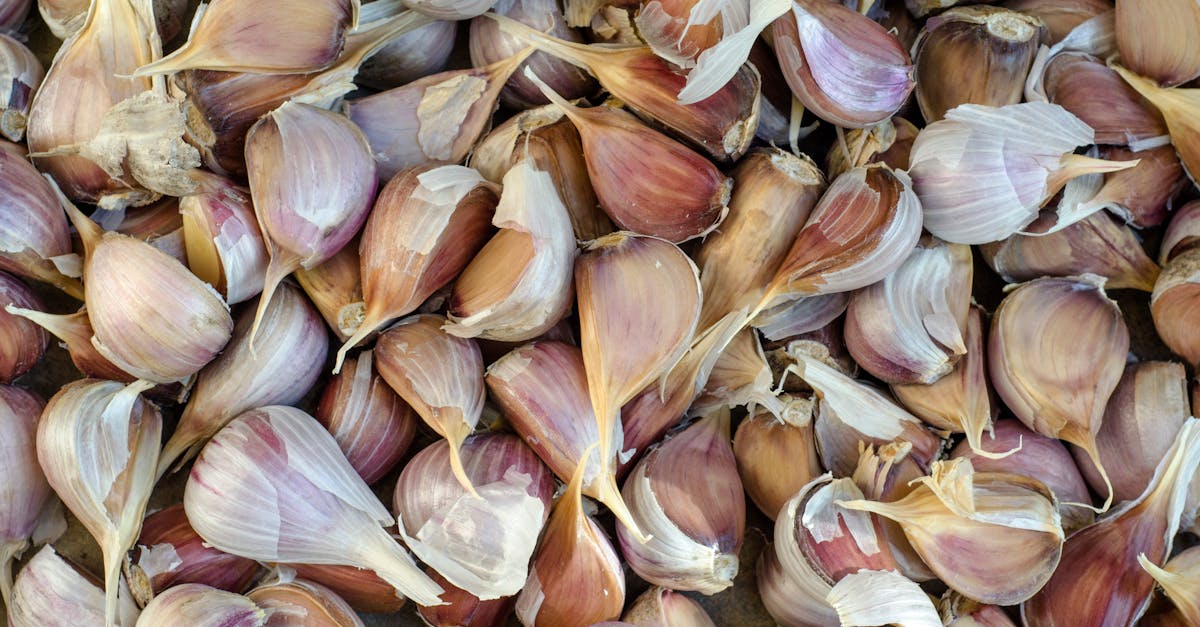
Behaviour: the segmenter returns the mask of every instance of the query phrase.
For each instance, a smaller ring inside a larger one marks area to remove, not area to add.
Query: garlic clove
[[[332,590],[358,612],[385,614],[398,612],[404,607],[406,599],[390,584],[373,571],[353,566],[298,564],[289,564],[299,577],[317,583]],[[428,572],[429,576],[439,586],[445,588],[448,584],[434,572]],[[446,600],[449,592],[443,592],[441,599]]]
[[[268,254],[250,198],[249,191],[225,178],[205,174],[199,193],[179,198],[178,209],[181,216],[188,268],[198,277],[217,289],[231,305],[249,300],[261,292],[268,263]]]
[[[979,601],[1000,605],[1014,604],[1030,598],[1052,577],[1063,551],[1063,534],[1053,493],[1040,482],[1017,475],[997,473],[975,473],[969,461],[956,460],[949,462],[935,462],[930,476],[920,479],[920,485],[908,495],[892,504],[863,500],[838,502],[842,507],[872,512],[899,522],[912,545],[931,569],[954,590]]]
[[[1114,65],[1113,67],[1129,85],[1156,107],[1165,120],[1172,144],[1189,176],[1194,181],[1199,175],[1195,173],[1200,171],[1200,142],[1196,141],[1197,119],[1196,113],[1200,108],[1200,88],[1162,88],[1153,82],[1122,67]]]
[[[735,184],[729,203],[730,213],[719,229],[705,238],[696,253],[704,299],[698,329],[708,329],[730,312],[740,307],[749,307],[767,285],[825,188],[825,181],[818,167],[806,156],[796,156],[775,147],[753,150],[741,160],[731,174]]]
[[[81,28],[87,15],[90,4],[89,0],[37,0],[37,6],[40,14],[52,34],[60,40],[67,40]],[[187,0],[151,0],[153,11],[159,37],[162,41],[171,42],[181,31],[184,25],[183,19],[188,7]]]
[[[1003,8],[979,5],[975,6],[955,7],[928,19],[913,46],[916,84],[915,95],[926,122],[934,122],[943,118],[948,110],[967,103],[997,107],[1021,102],[1026,78],[1045,33],[1045,26],[1039,18]],[[966,68],[989,68],[986,72],[962,71]]]
[[[1099,211],[1061,230],[1045,233],[1053,222],[1044,215],[1026,227],[1027,234],[1014,234],[1001,241],[985,244],[980,247],[983,258],[994,271],[1010,283],[1026,281],[1045,276],[1069,276],[1088,273],[1106,277],[1106,287],[1117,289],[1127,288],[1151,291],[1160,269],[1146,254],[1137,235],[1127,226],[1121,224],[1105,212]]]
[[[885,622],[906,627],[940,627],[942,623],[930,597],[913,581],[894,571],[881,571],[862,570],[844,577],[833,586],[826,599],[837,612],[841,625],[855,625]]]
[[[885,163],[894,170],[907,170],[909,166],[909,155],[913,143],[919,131],[915,125],[902,117],[896,116],[872,126],[847,130],[844,134],[844,138],[832,145],[826,157],[827,170],[830,178],[836,178],[850,169],[878,162]]]
[[[811,417],[811,400],[796,398],[782,417],[777,417],[760,407],[740,422],[733,440],[733,449],[740,477],[750,499],[768,518],[774,520],[784,503],[802,487],[822,473]],[[790,469],[785,474],[778,471],[783,467]]]
[[[327,335],[319,316],[297,288],[284,284],[258,318],[253,309],[244,309],[235,326],[233,337],[220,355],[200,372],[188,402],[171,437],[163,447],[158,469],[160,478],[173,464],[177,469],[195,455],[206,440],[214,435],[228,422],[247,410],[268,405],[298,403],[315,383],[325,362],[328,345]],[[257,348],[251,334],[255,324],[259,324]]]
[[[455,45],[457,29],[455,22],[443,20],[434,20],[429,23],[392,39],[375,54],[366,61],[359,70],[356,82],[380,90],[391,89],[445,70]],[[360,7],[360,24],[365,25],[375,21],[396,15],[406,7],[398,0],[373,0]]]
[[[1133,145],[1167,135],[1167,127],[1162,117],[1150,102],[1124,82],[1119,75],[1101,60],[1089,54],[1065,52],[1054,54],[1046,64],[1040,82],[1048,100],[1065,108],[1095,130],[1095,142],[1102,144]]]
[[[947,627],[1017,627],[1014,623],[1000,606],[983,604],[968,598],[952,590],[948,590],[940,600],[939,607],[942,619]]]
[[[137,377],[123,370],[98,352],[92,342],[94,332],[85,308],[71,315],[55,315],[33,310],[17,308],[9,306],[8,312],[31,320],[60,339],[68,352],[75,367],[87,377],[117,381],[124,383],[132,383]]]
[[[263,289],[250,337],[252,342],[277,286],[288,274],[301,267],[310,268],[329,259],[351,240],[366,220],[376,194],[376,170],[371,151],[361,131],[346,117],[308,105],[288,102],[266,115],[250,129],[246,137],[245,152],[250,188],[256,215],[270,256]]]
[[[346,31],[357,26],[359,5],[358,0],[323,0],[299,4],[285,0],[270,0],[256,4],[252,11],[239,3],[228,0],[212,0],[195,17],[187,42],[168,56],[138,68],[132,75],[136,77],[169,74],[191,69],[200,69],[264,74],[281,73],[286,74],[318,71],[333,63],[342,49]]]
[[[573,299],[572,273],[576,251],[576,243],[568,211],[558,194],[550,174],[536,167],[532,161],[526,160],[515,164],[504,177],[503,192],[491,222],[500,230],[475,256],[455,281],[449,304],[447,333],[508,342],[521,342],[540,336],[569,314]]]
[[[386,531],[395,521],[346,460],[332,436],[314,419],[297,408],[270,406],[245,412],[220,431],[200,453],[188,479],[183,501],[189,521],[206,543],[225,552],[261,561],[341,565],[371,569],[401,593],[423,604],[437,604],[441,589],[417,568],[408,554]]]
[[[511,56],[483,67],[461,70],[452,70],[424,77],[406,85],[363,98],[347,101],[344,106],[345,115],[361,128],[369,143],[382,179],[390,180],[399,172],[411,167],[433,163],[460,163],[484,133],[497,107],[499,95],[505,83],[534,49],[527,48]]]
[[[281,580],[260,585],[245,595],[269,616],[265,624],[270,627],[363,627],[363,622],[350,606],[332,590],[316,583],[299,579],[287,581]]]
[[[21,314],[25,311],[42,312],[44,305],[36,293],[19,279],[0,270],[0,384],[7,383],[31,370],[41,360],[48,341],[44,328]]]
[[[1163,235],[1160,246],[1159,263],[1164,266],[1175,256],[1200,244],[1200,201],[1191,201],[1176,209]]]
[[[1200,293],[1200,249],[1188,249],[1167,263],[1154,286],[1150,302],[1151,313],[1155,328],[1163,342],[1175,353],[1183,357],[1188,364],[1197,367],[1200,363],[1200,338],[1196,338],[1194,322],[1195,300]]]
[[[343,365],[343,369],[328,382],[320,398],[315,416],[332,434],[351,465],[367,484],[372,484],[380,480],[398,464],[413,440],[419,419],[413,409],[400,399],[375,370],[372,351],[368,350],[348,359]]]
[[[1102,423],[1106,403],[1120,379],[1129,345],[1129,334],[1119,308],[1105,293],[1102,278],[1090,274],[1079,277],[1036,279],[1009,292],[994,314],[987,348],[990,378],[1001,400],[1030,429],[1045,436],[1061,439],[1080,447],[1100,466],[1095,437]],[[1114,494],[1109,486],[1105,503],[1099,511],[1107,511]],[[1107,471],[1101,467],[1100,472],[1110,487]]]
[[[421,12],[437,19],[457,21],[470,19],[486,12],[495,4],[497,0],[402,0],[403,4],[414,10]]]
[[[1173,147],[1168,144],[1135,152],[1120,146],[1106,146],[1101,148],[1100,153],[1103,158],[1113,160],[1139,159],[1138,165],[1130,169],[1105,174],[1104,185],[1090,203],[1100,204],[1126,220],[1135,228],[1155,227],[1165,221],[1172,210],[1174,198],[1187,187],[1190,182]]]
[[[1200,28],[1200,7],[1185,0],[1166,0],[1148,7],[1125,0],[1120,0],[1116,5],[1116,41],[1122,62],[1132,70],[1167,87],[1178,85],[1200,76],[1200,53],[1191,46],[1181,44],[1177,37],[1197,32]],[[1153,33],[1153,37],[1146,37],[1147,33]]]
[[[91,574],[59,555],[51,545],[46,545],[35,554],[18,574],[14,583],[12,604],[6,603],[8,624],[12,627],[61,627],[105,624],[105,596],[100,584]],[[140,610],[123,594],[119,617],[121,625],[134,625]]]
[[[193,583],[237,593],[244,591],[259,571],[258,563],[248,559],[228,554],[207,545],[189,524],[182,504],[177,504],[147,516],[144,520],[129,563],[125,565],[125,578],[138,602],[144,606],[155,595],[178,584]]]
[[[1128,502],[1094,524],[1072,535],[1065,545],[1059,567],[1043,589],[1021,606],[1022,621],[1030,625],[1078,625],[1133,624],[1145,612],[1156,582],[1137,562],[1143,554],[1150,564],[1163,564],[1171,552],[1172,541],[1178,529],[1189,487],[1200,463],[1200,421],[1188,418],[1167,455],[1161,460],[1149,485],[1136,500]],[[1103,603],[1088,603],[1084,600],[1097,598],[1104,599]],[[1103,590],[1103,596],[1093,596]]]
[[[876,124],[892,116],[904,104],[914,87],[913,66],[908,53],[893,34],[867,17],[839,3],[816,0],[801,0],[793,4],[791,13],[783,15],[773,23],[774,49],[785,78],[796,97],[818,117],[837,126],[859,128]]]
[[[854,290],[881,280],[901,265],[918,241],[921,230],[921,205],[913,191],[907,175],[879,163],[850,170],[833,181],[812,212],[766,290],[753,314],[796,298]]]
[[[83,299],[83,289],[77,280],[64,275],[53,260],[72,253],[69,225],[53,187],[29,162],[22,154],[5,148],[14,145],[0,140],[0,186],[7,192],[0,196],[0,269],[53,284],[77,299]]]
[[[1079,468],[1062,442],[1031,431],[1017,420],[1006,418],[995,422],[990,434],[982,439],[976,451],[962,442],[950,452],[950,459],[966,458],[978,472],[1008,473],[1025,476],[1041,482],[1055,494],[1064,532],[1070,533],[1092,523],[1096,517],[1089,507],[1081,504],[1090,502],[1088,487]],[[1103,489],[1103,482],[1099,481],[1096,485]]]
[[[36,445],[36,430],[45,403],[35,394],[14,386],[0,385],[0,442],[4,443],[0,457],[0,475],[5,483],[0,502],[0,600],[12,612],[13,590],[12,564],[31,545],[30,539],[34,534],[44,507],[54,496],[37,460]]]
[[[156,596],[143,610],[136,624],[142,627],[162,627],[185,624],[197,627],[264,627],[270,614],[248,597],[199,584],[188,583],[175,586]]]
[[[668,586],[676,590],[694,590],[710,596],[731,587],[738,570],[738,555],[745,530],[745,505],[742,487],[729,437],[730,421],[728,409],[720,409],[696,422],[647,453],[626,478],[622,493],[635,523],[650,539],[644,542],[624,526],[618,526],[617,533],[625,560],[639,576],[653,584]],[[705,481],[692,481],[698,468],[705,468]]]
[[[914,143],[910,159],[913,184],[925,212],[924,227],[936,236],[954,243],[979,244],[1000,240],[1022,229],[1037,217],[1039,208],[1069,180],[1082,175],[1116,171],[1134,166],[1137,162],[1110,162],[1072,154],[1076,147],[1094,143],[1093,130],[1062,107],[1040,101],[996,107],[963,104],[947,113],[946,118],[924,128]],[[1060,220],[1058,229],[1068,225]]]
[[[877,451],[874,446],[859,444],[860,454],[852,479],[865,498],[886,502],[894,502],[910,494],[923,473],[919,467],[905,461],[912,450],[912,445],[904,440],[881,445]],[[897,572],[914,581],[923,582],[936,579],[937,575],[929,569],[906,536],[901,525],[893,520],[883,518],[879,519],[881,536],[886,542],[893,558],[898,566]]]
[[[36,57],[26,46],[0,31],[0,84],[12,86],[8,92],[0,96],[0,135],[18,143],[24,136],[32,97],[40,85],[44,72],[41,64]]]
[[[1002,4],[1005,8],[1027,14],[1041,19],[1048,29],[1047,45],[1056,44],[1067,36],[1070,31],[1085,21],[1112,10],[1112,4],[1106,0],[1007,0]]]
[[[103,554],[105,599],[104,608],[105,625],[115,624],[118,608],[118,587],[125,554],[136,542],[153,485],[160,446],[162,422],[159,410],[139,395],[153,385],[142,380],[126,386],[115,382],[86,379],[67,384],[48,401],[38,426],[37,441],[38,459],[48,482],[74,516],[80,521],[99,545]]]
[[[365,308],[357,328],[339,350],[334,369],[336,373],[349,350],[388,321],[413,312],[431,295],[459,275],[486,241],[497,205],[498,189],[473,169],[455,165],[436,167],[420,166],[405,170],[385,186],[367,222],[359,248],[361,277]]]
[[[337,338],[343,341],[349,338],[360,325],[365,313],[360,274],[360,239],[356,237],[330,259],[309,269],[301,268],[295,271],[293,276],[325,320],[329,328]]]
[[[31,0],[16,0],[11,2],[6,2],[0,9],[0,30],[7,31],[11,30],[23,24],[32,4]]]
[[[1173,557],[1161,568],[1156,565],[1144,555],[1139,555],[1138,560],[1143,569],[1150,573],[1187,622],[1191,624],[1200,623],[1200,549],[1193,547],[1181,552]]]
[[[623,616],[623,623],[640,627],[715,627],[715,624],[701,605],[682,593],[660,586],[653,586],[637,598]]]
[[[527,579],[516,601],[516,615],[524,626],[541,627],[571,624],[589,624],[619,618],[625,601],[625,579],[619,556],[600,526],[584,512],[581,491],[589,456],[595,452],[593,445],[585,451],[563,495],[556,504],[545,527]]]
[[[964,245],[950,244],[931,238],[915,247],[902,265],[880,282],[857,291],[850,296],[845,319],[845,341],[850,353],[864,370],[886,382],[894,384],[933,383],[953,370],[954,366],[967,351],[963,336],[966,330],[966,319],[970,302],[973,265],[970,248]]]
[[[443,604],[436,606],[423,606],[418,608],[421,619],[433,627],[504,627],[512,613],[517,598],[509,597],[484,601],[456,587],[435,571],[430,570],[429,575],[446,590],[441,596]]]
[[[474,489],[466,473],[459,454],[462,442],[475,428],[482,414],[485,397],[482,357],[477,343],[473,339],[455,337],[444,332],[445,319],[435,315],[417,315],[402,320],[380,336],[374,351],[375,367],[384,380],[405,402],[413,408],[426,424],[450,443],[450,461],[455,475],[464,488],[473,493]]]

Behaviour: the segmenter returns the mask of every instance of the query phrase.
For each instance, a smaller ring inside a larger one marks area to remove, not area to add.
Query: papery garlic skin
[[[403,594],[423,604],[436,604],[441,589],[417,568],[405,550],[384,529],[396,522],[344,458],[332,436],[317,421],[300,410],[280,405],[248,411],[227,425],[204,448],[193,467],[184,493],[184,506],[194,530],[211,545],[225,552],[262,561],[356,566],[373,570]]]
[[[32,97],[37,90],[44,75],[41,64],[29,49],[3,32],[0,26],[0,85],[11,85],[11,89],[6,93],[0,94],[0,134],[16,143],[23,139]]]
[[[266,625],[268,614],[253,601],[242,595],[223,591],[200,584],[187,583],[172,587],[157,595],[143,610],[136,623],[136,627],[167,627],[173,625],[187,625],[197,627],[261,627]]]
[[[44,309],[44,305],[35,292],[17,278],[0,270],[0,384],[7,383],[31,370],[41,359],[47,344],[47,337],[43,328],[32,321],[7,310],[5,308],[40,311]]]
[[[914,582],[894,571],[873,571],[865,569],[845,576],[833,586],[826,599],[837,612],[842,625],[854,625],[880,622],[907,627],[942,627],[942,622],[928,595]]]
[[[36,448],[36,430],[44,402],[33,393],[13,386],[0,385],[0,476],[5,484],[0,493],[0,598],[11,611],[13,585],[12,564],[29,546],[42,510],[53,495],[37,459]]]

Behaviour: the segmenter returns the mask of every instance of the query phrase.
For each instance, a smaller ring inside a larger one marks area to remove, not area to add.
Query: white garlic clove
[[[197,627],[264,627],[267,623],[269,612],[249,598],[200,584],[186,583],[169,588],[156,596],[142,611],[136,623],[137,627],[167,627],[173,625],[189,625]]]
[[[77,299],[83,299],[83,290],[78,281],[63,274],[52,260],[72,253],[69,225],[52,185],[29,162],[21,153],[8,150],[5,146],[16,146],[0,140],[0,186],[7,192],[0,196],[0,269],[53,284]]]
[[[35,554],[17,575],[13,590],[12,604],[6,604],[8,624],[14,627],[67,627],[105,624],[105,595],[100,583],[89,573],[60,556],[51,545],[46,545]],[[140,611],[128,594],[122,594],[118,620],[120,625],[134,625]]]

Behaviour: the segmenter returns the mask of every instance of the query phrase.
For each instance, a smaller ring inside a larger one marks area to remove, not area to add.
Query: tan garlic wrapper
[[[894,170],[908,170],[910,149],[920,129],[899,115],[875,125],[859,129],[849,129],[844,134],[844,141],[834,142],[826,156],[827,173],[830,178],[836,178],[850,169],[877,162],[885,163]]]
[[[44,75],[43,67],[36,57],[25,45],[0,31],[0,84],[12,85],[8,93],[0,95],[0,135],[17,143],[23,139],[32,98],[40,85]]]
[[[1200,548],[1192,547],[1181,552],[1173,557],[1161,568],[1157,566],[1143,555],[1139,555],[1138,560],[1140,565],[1153,576],[1156,581],[1176,607],[1181,615],[1191,624],[1200,624]]]
[[[12,627],[46,627],[48,617],[54,617],[56,625],[105,625],[105,594],[101,584],[92,574],[59,555],[51,545],[46,545],[39,550],[19,572],[14,583],[11,604],[6,603],[8,624]],[[118,617],[120,625],[134,625],[138,617],[139,609],[127,594],[122,594]]]
[[[942,119],[947,111],[961,104],[1000,106],[1022,102],[1026,78],[1045,33],[1045,26],[1039,18],[1003,8],[978,5],[952,8],[927,20],[913,47],[916,84],[915,95],[925,120],[930,123]],[[986,68],[988,71],[973,71],[969,68]]]
[[[405,402],[412,407],[429,427],[449,442],[451,466],[463,487],[474,494],[474,490],[458,452],[466,437],[473,432],[482,414],[485,397],[483,363],[479,347],[474,340],[450,335],[442,331],[446,319],[436,315],[418,315],[403,319],[379,337],[374,352],[375,366],[380,375]]]
[[[164,591],[147,604],[138,618],[137,625],[143,627],[166,627],[170,625],[189,625],[197,627],[220,627],[228,625],[239,627],[265,627],[269,614],[252,600],[242,595],[213,588],[202,584],[187,583],[175,586]]]
[[[841,625],[880,623],[917,627],[939,627],[942,623],[930,597],[913,581],[895,571],[887,570],[863,570],[845,576],[836,583],[825,599],[837,612]]]
[[[1119,624],[1134,624],[1147,609],[1155,586],[1155,579],[1139,565],[1140,557],[1153,566],[1163,564],[1169,555],[1185,506],[1188,490],[1200,465],[1200,421],[1190,417],[1179,432],[1171,450],[1160,462],[1150,483],[1137,499],[1127,503],[1092,525],[1072,535],[1064,547],[1062,559],[1054,575],[1040,592],[1021,606],[1022,621],[1029,625],[1086,627]],[[1104,599],[1099,603],[1088,602],[1096,599]]]
[[[728,26],[731,30],[738,25],[734,16],[726,16],[723,11],[706,13],[697,9],[698,0],[650,0],[634,19],[639,31],[659,57],[683,68],[693,67],[698,56],[718,43],[726,33],[726,20],[734,18]]]
[[[0,472],[4,486],[0,493],[0,599],[11,612],[13,595],[13,564],[31,544],[31,540],[37,533],[42,512],[54,496],[37,459],[36,442],[37,425],[45,403],[36,394],[14,386],[0,385]]]
[[[715,627],[715,624],[701,605],[684,594],[662,586],[653,586],[635,600],[622,617],[622,622],[639,627]]]
[[[194,274],[217,289],[231,305],[249,300],[262,291],[268,261],[268,254],[248,190],[223,177],[204,174],[198,193],[179,198],[178,211],[182,216],[183,235],[186,248],[186,262]]]
[[[37,443],[38,460],[50,485],[100,546],[103,554],[105,599],[104,616],[106,625],[116,624],[118,591],[125,554],[136,542],[153,485],[160,447],[162,423],[158,408],[139,396],[153,384],[141,381],[126,386],[115,382],[85,379],[65,385],[48,402],[38,426]]]
[[[735,187],[729,201],[730,213],[719,229],[705,238],[696,254],[704,299],[698,329],[709,329],[724,316],[739,307],[750,307],[766,287],[825,188],[825,180],[816,164],[805,155],[797,156],[776,148],[764,148],[750,151],[731,172]]]
[[[0,185],[6,192],[0,196],[0,269],[52,284],[79,300],[83,300],[83,289],[78,280],[64,275],[63,269],[54,263],[56,259],[64,260],[73,254],[69,224],[52,184],[46,180],[15,146],[0,139]]]
[[[456,277],[485,243],[498,201],[498,188],[484,179],[476,170],[462,166],[416,166],[397,175],[384,187],[367,221],[359,247],[360,271],[365,307],[357,327],[338,352],[334,372],[338,371],[348,351],[390,320],[412,313],[431,295]]]
[[[1104,279],[1091,274],[1078,277],[1036,279],[1009,292],[994,314],[987,348],[990,378],[1000,399],[1029,429],[1046,436],[1064,440],[1082,448],[1097,464],[1108,488],[1105,503],[1098,511],[1107,511],[1114,497],[1108,474],[1099,458],[1096,435],[1101,426],[1106,404],[1120,379],[1130,342],[1129,333],[1117,303],[1108,298],[1103,288]]]
[[[1156,107],[1165,120],[1172,144],[1189,176],[1195,181],[1200,175],[1200,140],[1196,140],[1200,124],[1197,113],[1200,109],[1200,88],[1186,88],[1180,87],[1167,89],[1118,65],[1111,66],[1136,90]]]
[[[269,616],[267,624],[276,627],[362,627],[364,623],[347,602],[330,589],[319,584],[301,579],[286,580],[282,578],[259,585],[245,595]]]
[[[1197,311],[1195,303],[1200,295],[1200,249],[1189,249],[1177,255],[1167,263],[1154,286],[1150,301],[1150,308],[1155,328],[1163,342],[1175,353],[1181,356],[1190,366],[1197,367],[1200,363],[1200,340],[1194,320]]]
[[[365,311],[361,282],[359,249],[360,240],[357,236],[331,258],[309,269],[299,268],[293,275],[297,282],[320,312],[330,329],[339,340],[345,341],[358,327]]]
[[[1139,74],[1168,87],[1182,84],[1200,76],[1200,51],[1186,43],[1196,32],[1200,32],[1200,6],[1186,0],[1166,0],[1148,5],[1130,0],[1120,0],[1116,2],[1115,29],[1117,47],[1123,64]]]
[[[52,34],[60,40],[67,40],[82,27],[88,12],[91,0],[37,0],[37,6],[40,14]],[[187,13],[188,5],[187,0],[152,0],[153,12],[159,36],[162,41],[171,42],[181,31],[185,25],[183,21]]]
[[[797,407],[778,418],[761,407],[740,422],[733,440],[733,449],[742,482],[750,499],[769,518],[774,520],[783,504],[802,487],[822,473],[813,430],[811,401],[795,398]],[[779,472],[779,468],[787,468],[788,472]]]
[[[261,566],[255,561],[229,554],[207,545],[189,524],[182,504],[176,504],[151,514],[144,519],[139,537],[124,568],[125,579],[138,603],[144,606],[153,596],[175,585],[185,583],[197,583],[236,593],[242,593],[259,572]]]
[[[32,319],[21,314],[26,311],[41,315],[45,306],[35,292],[21,280],[0,270],[0,384],[7,383],[31,370],[40,360],[46,348],[48,339],[44,329]]]

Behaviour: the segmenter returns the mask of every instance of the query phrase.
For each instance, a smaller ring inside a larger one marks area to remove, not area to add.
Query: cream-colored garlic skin
[[[262,290],[268,259],[266,247],[250,199],[248,190],[222,177],[206,175],[199,193],[180,198],[178,202],[182,220],[186,252],[186,262],[193,273],[217,289],[231,305],[251,299]]]

